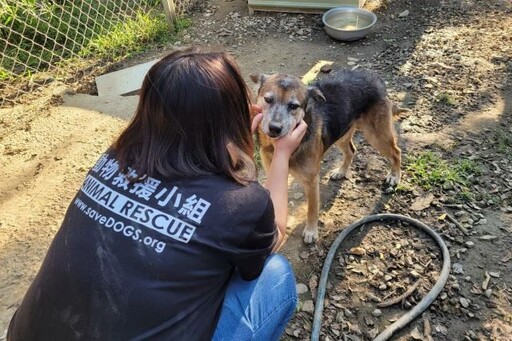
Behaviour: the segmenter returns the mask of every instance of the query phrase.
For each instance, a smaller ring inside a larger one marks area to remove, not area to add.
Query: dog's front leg
[[[318,238],[318,226],[319,210],[320,192],[319,185],[320,179],[318,173],[308,178],[301,179],[305,189],[308,205],[306,225],[302,235],[305,243],[308,244],[315,242]]]

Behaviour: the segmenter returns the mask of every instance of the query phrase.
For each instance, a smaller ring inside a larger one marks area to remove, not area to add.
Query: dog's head
[[[298,78],[293,76],[282,74],[251,74],[250,77],[257,87],[257,97],[256,104],[262,107],[263,115],[263,119],[261,123],[261,130],[271,138],[278,138],[287,134],[297,126],[304,117],[310,103],[310,99],[315,101],[320,100],[326,100],[318,88],[311,86],[307,86]]]

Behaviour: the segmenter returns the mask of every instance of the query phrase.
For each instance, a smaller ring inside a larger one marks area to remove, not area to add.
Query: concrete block
[[[139,90],[145,76],[149,70],[160,59],[157,59],[152,61],[134,66],[96,77],[96,83],[99,96],[115,96],[132,94]]]

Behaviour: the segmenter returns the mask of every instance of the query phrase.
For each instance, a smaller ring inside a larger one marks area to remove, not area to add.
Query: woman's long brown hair
[[[150,176],[166,178],[212,174],[224,175],[242,184],[256,179],[256,169],[253,157],[253,141],[250,129],[251,123],[249,92],[234,59],[226,53],[205,53],[192,49],[173,52],[156,63],[148,72],[142,84],[139,103],[133,119],[114,144],[114,149],[123,172],[127,173],[128,167],[134,168],[139,178]]]

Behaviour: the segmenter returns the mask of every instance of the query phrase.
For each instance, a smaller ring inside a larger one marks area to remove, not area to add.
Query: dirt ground
[[[192,13],[193,25],[182,34],[176,45],[197,45],[226,50],[235,55],[248,82],[251,72],[283,72],[303,76],[320,61],[332,62],[332,69],[368,68],[378,71],[387,82],[390,98],[413,111],[396,123],[404,159],[402,187],[390,193],[382,185],[388,169],[387,161],[360,137],[356,137],[357,150],[349,179],[338,182],[329,181],[329,173],[341,159],[339,151],[333,148],[325,156],[322,173],[321,194],[320,240],[313,246],[303,245],[301,237],[306,209],[303,188],[290,178],[290,234],[283,251],[293,264],[302,301],[294,318],[287,327],[283,340],[309,340],[316,292],[323,261],[332,242],[344,227],[369,214],[386,212],[408,215],[429,225],[441,234],[449,247],[452,264],[451,275],[443,292],[422,317],[417,319],[396,336],[395,340],[512,340],[512,102],[512,3],[508,0],[432,0],[428,1],[372,0],[365,5],[379,16],[375,29],[366,39],[349,43],[335,42],[324,33],[319,14],[258,13],[249,17],[246,0],[209,0],[201,3]],[[69,203],[81,184],[86,172],[126,124],[136,105],[137,97],[100,98],[94,95],[94,85],[84,79],[79,86],[55,82],[41,91],[38,100],[12,108],[0,109],[0,282],[0,341],[4,338],[7,324],[36,273]],[[332,269],[325,302],[321,340],[370,340],[422,298],[437,280],[442,261],[439,249],[426,235],[391,221],[376,224],[357,233],[341,246]],[[458,186],[435,187],[427,191],[416,184],[408,165],[408,156],[434,151],[450,164],[462,160],[473,160],[481,170],[466,190],[472,194],[463,200]],[[419,280],[418,288],[408,297],[390,308],[378,308],[377,304],[401,295]],[[116,68],[155,58],[174,47],[165,46]]]

